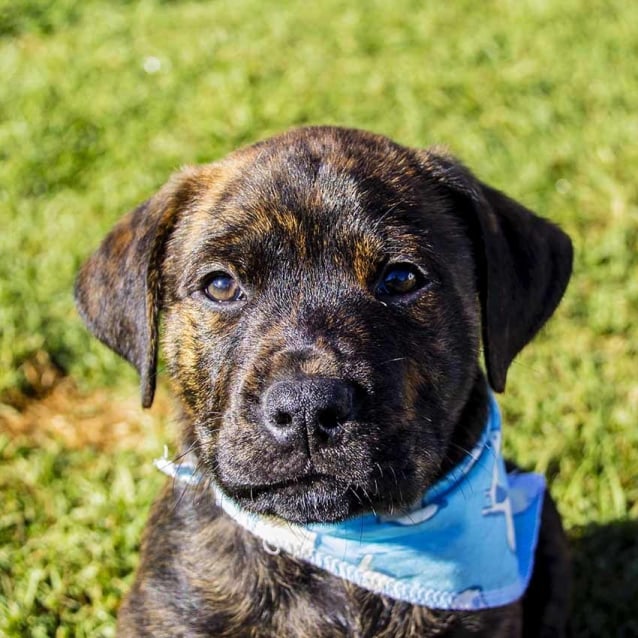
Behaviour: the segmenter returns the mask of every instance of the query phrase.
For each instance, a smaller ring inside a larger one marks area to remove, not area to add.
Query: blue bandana
[[[436,609],[455,610],[477,610],[505,605],[521,598],[530,579],[540,523],[540,515],[545,484],[542,476],[531,473],[506,473],[501,451],[501,421],[497,403],[491,396],[488,421],[479,441],[463,461],[427,491],[419,503],[410,511],[396,517],[389,517],[366,514],[339,523],[298,525],[273,517],[249,513],[215,486],[217,504],[240,525],[263,541],[265,550],[275,553],[283,551],[371,591],[399,600]],[[202,478],[191,465],[176,465],[165,458],[156,461],[156,467],[183,483],[197,484]]]

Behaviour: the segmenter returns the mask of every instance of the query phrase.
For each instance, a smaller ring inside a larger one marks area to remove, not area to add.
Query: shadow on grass
[[[638,520],[630,521],[619,521],[604,525],[594,524],[573,530],[570,534],[574,568],[574,590],[572,620],[569,634],[570,638],[638,638]]]

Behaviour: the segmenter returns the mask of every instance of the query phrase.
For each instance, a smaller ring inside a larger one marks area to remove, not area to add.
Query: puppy
[[[480,181],[455,160],[439,152],[405,148],[381,136],[350,129],[315,127],[294,130],[238,151],[217,163],[181,170],[154,196],[123,218],[84,265],[76,282],[77,305],[91,332],[140,371],[143,407],[153,403],[161,312],[164,350],[183,425],[180,463],[162,465],[173,476],[154,505],[143,541],[137,577],[118,615],[121,636],[249,636],[254,637],[563,636],[570,592],[566,540],[555,507],[536,479],[534,495],[519,486],[531,475],[505,474],[497,451],[501,428],[491,391],[503,392],[510,363],[556,309],[571,274],[572,244],[561,230]],[[522,494],[529,498],[521,512],[530,519],[520,529],[515,514]],[[486,377],[478,361],[482,343]]]

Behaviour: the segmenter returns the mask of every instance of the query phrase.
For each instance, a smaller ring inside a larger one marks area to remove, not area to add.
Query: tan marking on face
[[[287,343],[285,332],[285,326],[283,321],[274,321],[257,326],[252,341],[253,346],[241,359],[244,371],[241,380],[242,393],[253,395],[259,394],[267,380],[272,377],[281,375],[286,376],[293,375],[298,371],[295,367],[297,359],[293,350],[286,349]],[[295,308],[290,308],[290,316],[286,321],[290,320],[295,314]]]
[[[408,359],[404,362],[403,391],[403,396],[405,415],[405,420],[412,423],[417,417],[416,405],[419,397],[419,388],[423,381],[419,366],[415,360]]]
[[[381,253],[381,246],[379,241],[369,237],[362,237],[354,245],[354,252],[353,267],[355,275],[361,285],[366,286],[374,275],[379,257]]]
[[[340,368],[337,357],[333,349],[330,345],[324,338],[320,336],[314,342],[311,355],[302,361],[300,368],[301,372],[310,375],[329,377],[333,376],[336,377],[340,375]]]
[[[279,210],[277,211],[273,211],[272,215],[279,229],[283,231],[283,236],[289,241],[295,242],[294,243],[303,257],[306,253],[305,241],[298,216],[290,211],[285,211]]]
[[[300,370],[301,372],[310,376],[333,377],[339,377],[339,368],[334,358],[329,355],[325,355],[317,355],[303,361],[300,365]]]
[[[242,211],[217,211],[213,217],[210,212],[216,208],[222,195],[236,175],[240,168],[240,162],[228,162],[224,161],[202,167],[203,177],[200,182],[197,196],[194,202],[193,210],[184,221],[184,225],[189,237],[202,237],[210,233],[212,226],[221,228],[230,223],[236,223]]]
[[[300,223],[298,217],[291,212],[283,210],[272,210],[270,213],[274,221],[280,229],[284,231],[286,237],[292,237],[297,236],[300,232]],[[261,214],[267,215],[266,211],[260,211]]]
[[[216,394],[218,387],[209,387],[211,382],[210,375],[202,361],[202,351],[198,344],[202,341],[197,326],[201,318],[200,314],[185,301],[171,308],[166,314],[163,344],[167,359],[173,372],[171,376],[173,389],[187,413],[194,417],[203,410],[207,409],[206,405],[211,399],[211,390],[214,395],[213,400],[217,405],[221,398]],[[210,312],[206,317],[206,331],[222,338],[225,329],[223,317]],[[225,378],[223,374],[224,366],[216,373],[216,383],[220,382]],[[193,405],[192,397],[196,398]]]
[[[221,196],[231,183],[249,169],[259,151],[252,147],[246,147],[238,150],[219,160],[210,164],[187,167],[178,174],[182,183],[186,183],[190,186],[191,200],[191,212],[185,220],[193,236],[202,236],[201,233],[210,229],[211,221],[210,212],[218,203]],[[221,223],[230,221],[234,222],[239,211],[231,211],[229,218],[218,217]]]

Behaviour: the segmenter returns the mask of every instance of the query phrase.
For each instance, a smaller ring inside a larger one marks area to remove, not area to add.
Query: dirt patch
[[[172,423],[174,410],[166,388],[159,387],[152,409],[146,411],[141,408],[137,388],[131,388],[130,392],[119,390],[99,390],[84,394],[76,387],[71,378],[57,378],[45,396],[12,404],[0,403],[0,433],[5,433],[12,437],[26,438],[29,444],[44,445],[54,439],[69,448],[92,447],[111,450],[139,448],[149,444],[155,447],[157,440],[171,441],[175,439],[176,429]]]

